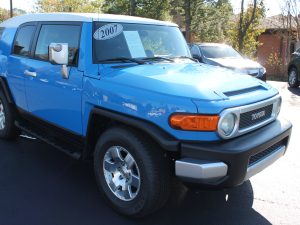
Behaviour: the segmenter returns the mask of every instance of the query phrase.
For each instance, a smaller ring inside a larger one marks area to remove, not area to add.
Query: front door
[[[27,96],[28,110],[31,113],[35,116],[44,120],[49,123],[65,129],[77,134],[82,134],[82,122],[81,105],[82,87],[83,73],[77,69],[80,36],[81,32],[81,24],[77,23],[69,23],[40,23],[38,27],[38,31],[34,41],[32,58],[28,59],[26,67],[25,74],[27,77],[25,84]],[[69,63],[68,67],[70,71],[69,78],[67,79],[63,78],[61,72],[61,65],[53,65],[49,62],[48,53],[48,48],[51,43],[68,43],[69,47]]]

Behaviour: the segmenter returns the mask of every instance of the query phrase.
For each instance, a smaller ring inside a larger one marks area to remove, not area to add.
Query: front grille
[[[270,147],[265,150],[250,157],[248,166],[250,166],[256,163],[265,158],[275,151],[279,149],[281,147],[285,145],[284,141],[283,140],[279,142]]]
[[[240,118],[239,127],[240,130],[248,128],[256,125],[272,117],[273,104],[272,104],[258,109],[257,109],[247,112],[240,114]]]

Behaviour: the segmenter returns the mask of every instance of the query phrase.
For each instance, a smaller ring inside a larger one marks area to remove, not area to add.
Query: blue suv
[[[24,15],[10,19],[0,24],[0,139],[15,139],[22,130],[44,141],[77,159],[93,161],[95,175],[100,191],[104,198],[115,210],[124,215],[135,217],[142,217],[159,209],[166,203],[175,182],[191,183],[205,188],[225,188],[239,185],[274,162],[285,153],[291,133],[291,124],[287,121],[277,118],[281,108],[281,98],[276,90],[264,82],[247,75],[237,77],[235,72],[229,69],[202,64],[194,61],[187,45],[177,25],[172,23],[134,17],[92,14],[77,14],[56,13]]]

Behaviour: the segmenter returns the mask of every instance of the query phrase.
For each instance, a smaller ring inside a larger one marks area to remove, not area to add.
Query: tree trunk
[[[130,14],[131,16],[135,16],[136,14],[136,0],[130,0]]]
[[[190,42],[191,40],[191,0],[185,0],[184,6],[185,16],[185,27],[186,31],[185,36],[187,42]]]
[[[13,5],[12,0],[10,0],[10,17],[13,17]]]
[[[290,60],[290,56],[291,52],[290,51],[291,41],[293,33],[292,28],[292,15],[289,13],[287,17],[288,23],[287,36],[286,51],[286,60],[285,64],[287,64]]]
[[[244,22],[244,0],[242,0],[241,3],[241,8],[239,24],[238,29],[238,45],[239,51],[243,52],[242,51],[244,47],[244,39],[250,26],[253,22],[255,18],[256,14],[257,4],[257,0],[254,0],[253,5],[253,10],[251,16],[251,18],[247,21]]]
[[[238,47],[239,51],[242,51],[244,38],[242,33],[243,31],[243,27],[244,11],[244,0],[242,0],[241,3],[241,7],[240,18],[238,28]]]

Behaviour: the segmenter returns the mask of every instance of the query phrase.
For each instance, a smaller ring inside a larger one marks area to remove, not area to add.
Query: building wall
[[[288,45],[286,36],[284,33],[272,32],[266,32],[259,36],[258,41],[262,44],[258,47],[257,54],[258,62],[262,64],[267,70],[267,74],[272,75],[283,75],[285,72],[285,68],[288,63],[289,60],[290,50],[287,45]],[[275,57],[277,57],[276,60],[275,59],[274,61]],[[274,60],[269,60],[272,58]]]

